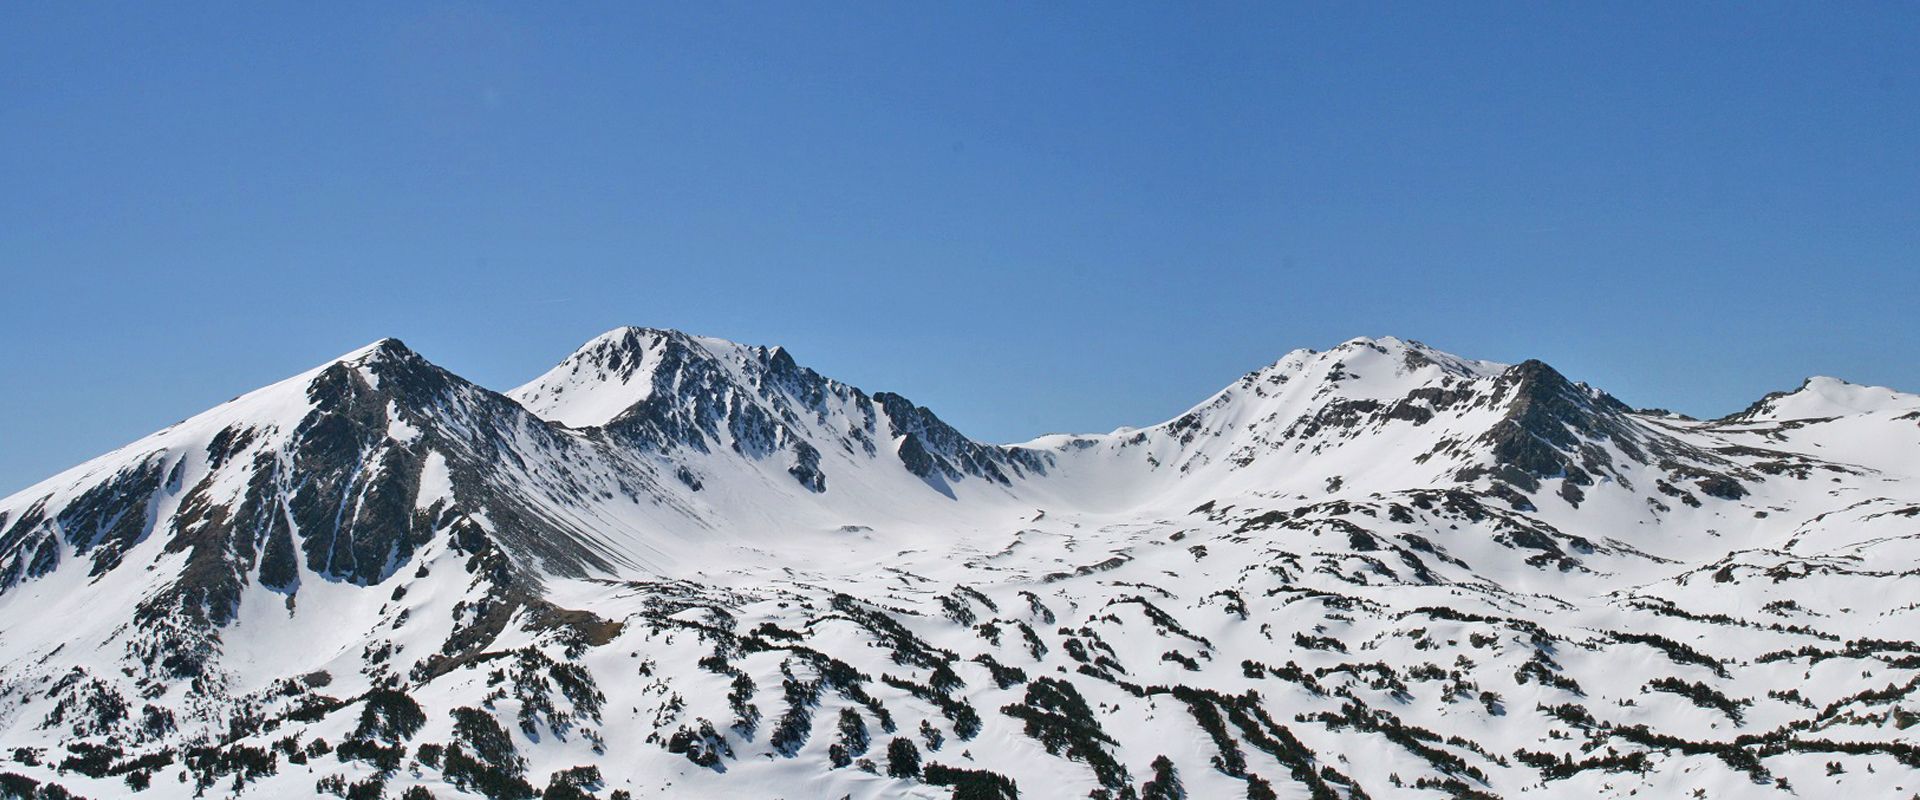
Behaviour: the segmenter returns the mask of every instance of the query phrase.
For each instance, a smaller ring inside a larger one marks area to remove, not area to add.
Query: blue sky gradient
[[[1815,373],[1920,391],[1920,4],[1271,4],[659,4],[9,4],[0,9],[0,493],[8,492],[228,398],[389,334],[464,376],[501,390],[533,377],[599,331],[634,323],[789,347],[801,362],[868,389],[901,391],[978,438],[1000,441],[1161,421],[1295,346],[1324,348],[1356,335],[1399,335],[1475,358],[1542,358],[1633,403],[1717,416]]]

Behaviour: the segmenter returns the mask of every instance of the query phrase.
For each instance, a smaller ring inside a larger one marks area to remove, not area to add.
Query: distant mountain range
[[[1002,446],[975,441],[904,396],[866,392],[802,367],[789,352],[665,330],[622,328],[597,338],[529,384],[502,394],[466,381],[389,338],[248,394],[0,500],[0,797],[709,798],[1250,798],[1903,796],[1920,788],[1920,396],[1817,377],[1717,421],[1633,408],[1538,361],[1495,365],[1386,337],[1285,354],[1169,422]]]

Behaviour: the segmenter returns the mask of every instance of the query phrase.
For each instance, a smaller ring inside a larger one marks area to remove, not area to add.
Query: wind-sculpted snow
[[[860,390],[803,368],[786,352],[656,330],[622,329],[598,338],[536,381],[504,395],[472,385],[389,339],[195,417],[0,501],[0,797],[787,797],[1695,797],[1919,793],[1920,684],[1920,397],[1821,378],[1718,421],[1634,409],[1537,361],[1513,366],[1466,360],[1398,339],[1354,340],[1326,352],[1294,351],[1165,424],[1003,446],[979,444],[904,397]]]

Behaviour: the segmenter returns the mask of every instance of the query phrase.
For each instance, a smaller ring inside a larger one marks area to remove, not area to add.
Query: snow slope
[[[1920,677],[1920,397],[1821,377],[1712,422],[1636,410],[1535,360],[1512,366],[1464,359],[1400,339],[1355,339],[1325,351],[1296,350],[1160,425],[1001,446],[975,442],[907,398],[850,387],[799,365],[789,352],[663,330],[623,328],[598,337],[543,375],[503,395],[472,384],[387,339],[230,402],[0,500],[0,797],[46,783],[86,796],[617,797],[1618,797],[1920,792],[1920,751],[1909,741]]]

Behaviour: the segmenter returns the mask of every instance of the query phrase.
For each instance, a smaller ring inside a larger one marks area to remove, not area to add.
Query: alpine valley
[[[605,333],[529,384],[502,394],[465,381],[389,338],[222,405],[0,500],[0,797],[984,798],[1901,797],[1920,787],[1920,396],[1817,377],[1717,421],[1633,408],[1538,361],[1502,366],[1387,337],[1286,354],[1169,422],[1002,446],[974,441],[907,397],[862,391],[801,366],[786,350],[632,327]]]

